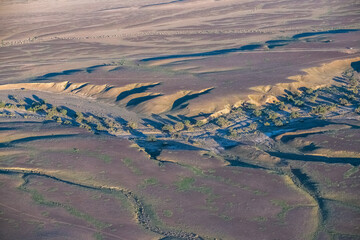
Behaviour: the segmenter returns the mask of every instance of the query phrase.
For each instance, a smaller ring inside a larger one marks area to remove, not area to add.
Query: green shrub
[[[71,125],[71,121],[67,120],[66,119],[63,123],[63,124],[70,125]]]
[[[354,111],[359,114],[360,114],[360,106],[356,108],[355,109]]]
[[[184,129],[184,124],[181,122],[177,122],[175,125],[175,129],[176,131],[180,131]]]
[[[322,105],[317,106],[312,108],[311,112],[309,113],[317,115],[319,114],[322,115],[328,113],[330,111],[331,111],[335,110],[336,106],[335,104],[331,105],[322,104]]]
[[[303,106],[304,104],[304,102],[300,100],[295,100],[294,103],[296,106]]]
[[[190,127],[191,126],[191,122],[189,120],[185,120],[184,123],[184,124],[186,127]]]
[[[340,97],[339,102],[340,104],[346,106],[344,105],[349,105],[349,101],[347,99],[341,98]]]
[[[287,99],[289,102],[293,102],[294,101],[294,97],[291,95],[287,95]]]
[[[198,122],[197,120],[195,125],[198,127],[202,127],[204,124],[205,126],[205,122],[201,120],[198,120]]]
[[[137,127],[137,123],[135,122],[130,121],[127,123],[127,127],[131,129],[136,129]]]
[[[236,130],[231,127],[230,129],[229,127],[229,135],[233,137],[237,137],[238,133]]]
[[[257,129],[258,125],[258,124],[254,122],[250,124],[249,127],[250,130],[253,131]]]
[[[156,142],[157,140],[156,136],[150,135],[148,137],[147,135],[146,141],[149,142]]]
[[[267,113],[268,117],[267,115],[267,119],[272,120],[276,119],[278,116],[279,115],[275,112],[271,110],[270,109]]]
[[[291,112],[290,118],[293,119],[295,119],[300,117],[300,113],[298,111],[295,111]]]
[[[285,102],[280,102],[278,106],[278,109],[284,111],[288,110],[287,106],[283,103]]]
[[[315,91],[311,88],[306,88],[305,92],[307,93],[305,94],[309,94],[309,95],[313,93]]]
[[[216,124],[221,127],[225,127],[228,123],[228,122],[225,118],[221,117],[220,117],[216,120]]]
[[[162,131],[171,133],[175,131],[173,126],[169,124],[167,124],[162,127]]]
[[[315,94],[309,98],[310,102],[315,103],[318,97],[318,94],[317,93]]]
[[[61,109],[60,112],[63,116],[67,116],[67,110],[65,109]]]
[[[76,112],[76,122],[81,123],[82,123],[82,122],[84,118],[84,117],[83,113],[80,112]]]
[[[261,116],[262,115],[262,111],[259,109],[257,109],[253,111],[253,114],[257,117]]]
[[[248,110],[255,110],[257,106],[254,104],[248,103],[243,106]]]
[[[276,127],[277,125],[279,127],[284,125],[283,121],[279,119],[274,119],[273,121]]]

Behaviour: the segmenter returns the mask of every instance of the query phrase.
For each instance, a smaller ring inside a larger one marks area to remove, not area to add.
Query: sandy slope
[[[289,81],[286,77],[300,74],[302,69],[308,68],[338,59],[359,57],[358,42],[359,32],[305,36],[301,37],[295,34],[334,29],[360,28],[356,2],[332,1],[275,1],[225,0],[221,1],[209,0],[194,0],[176,1],[164,0],[128,1],[62,0],[56,1],[41,0],[37,1],[0,1],[1,42],[0,53],[0,84],[7,84],[25,82],[64,82],[81,83],[88,82],[93,85],[112,85],[120,87],[136,83],[150,84],[156,82],[162,82],[150,91],[141,91],[135,98],[145,98],[149,104],[137,104],[142,100],[129,102],[133,99],[127,99],[126,103],[140,112],[162,113],[175,110],[180,114],[195,115],[199,113],[213,113],[235,105],[246,99],[248,95],[257,95],[257,86],[262,85],[266,86]],[[272,47],[270,40],[289,40],[288,44]],[[114,68],[107,68],[110,62]]]

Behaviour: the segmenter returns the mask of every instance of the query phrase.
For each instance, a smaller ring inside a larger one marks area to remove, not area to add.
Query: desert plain
[[[285,0],[138,0],[126,1],[104,0],[1,0],[0,8],[0,239],[59,239],[189,240],[227,240],[345,240],[360,239],[360,3],[355,0]]]

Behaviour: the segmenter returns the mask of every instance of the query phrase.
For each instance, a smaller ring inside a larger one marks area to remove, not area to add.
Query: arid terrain
[[[0,239],[9,239],[152,240],[347,240],[360,239],[360,3],[355,0],[285,0],[136,0],[130,1],[98,0],[2,0],[0,4],[0,223]]]

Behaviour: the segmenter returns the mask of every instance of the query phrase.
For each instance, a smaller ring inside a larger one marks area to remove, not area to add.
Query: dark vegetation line
[[[313,182],[311,178],[305,173],[300,169],[291,168],[289,174],[288,174],[293,181],[296,186],[301,189],[308,193],[316,202],[318,206],[319,212],[319,224],[318,229],[315,234],[317,235],[320,229],[323,227],[328,216],[328,212],[325,205],[325,199],[322,198],[315,182]]]
[[[42,173],[38,171],[30,170],[14,170],[3,168],[0,170],[0,174],[23,174],[24,183],[22,184],[23,188],[28,182],[27,176],[36,176],[48,178],[53,180],[74,186],[93,190],[102,191],[110,194],[116,192],[123,194],[131,203],[135,207],[136,218],[139,224],[143,226],[144,228],[153,232],[164,236],[163,240],[164,239],[168,238],[170,239],[175,238],[179,240],[203,240],[203,238],[194,233],[190,233],[180,230],[178,231],[162,229],[158,226],[152,225],[150,214],[146,212],[146,208],[143,202],[133,193],[129,191],[122,190],[109,187],[102,187],[104,186],[97,187],[69,181],[61,179],[57,177]]]

